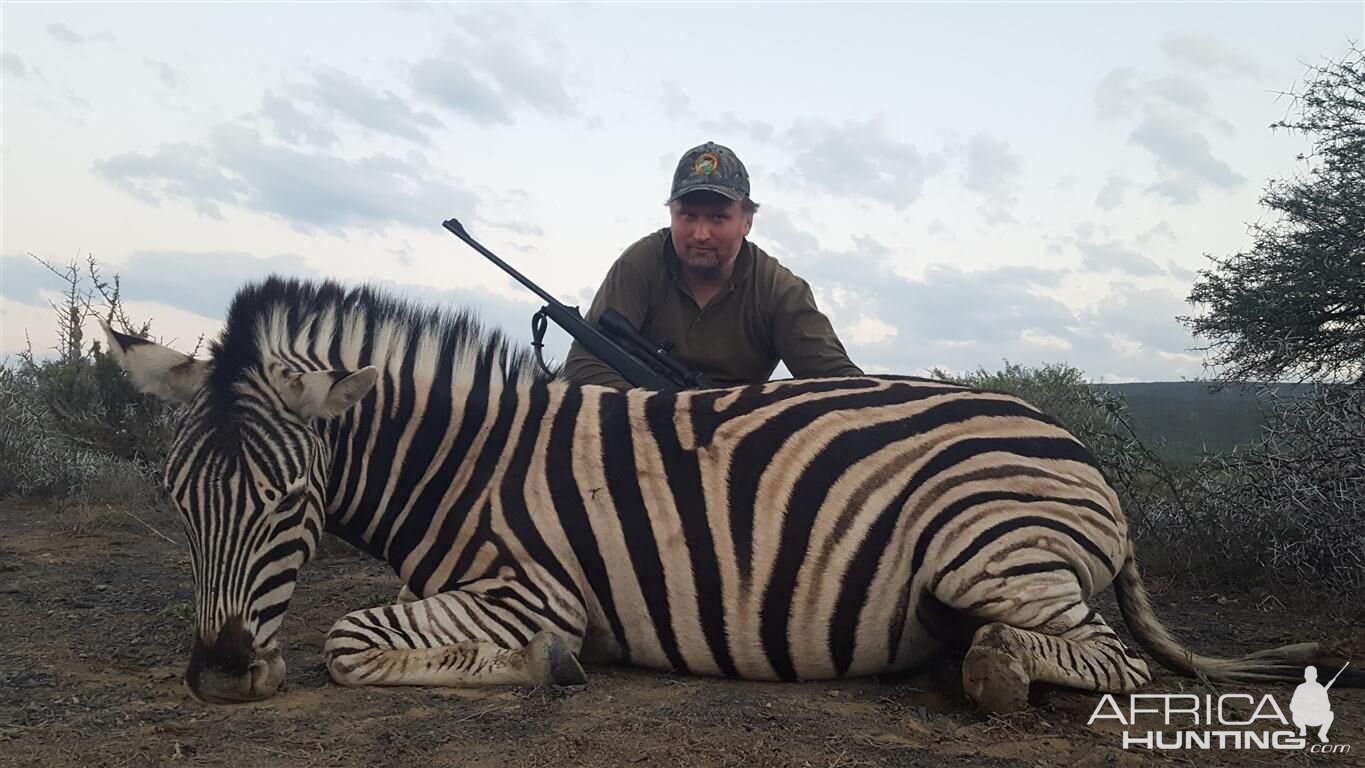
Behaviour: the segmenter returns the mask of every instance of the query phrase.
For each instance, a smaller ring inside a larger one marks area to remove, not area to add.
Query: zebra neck
[[[527,421],[529,404],[544,401],[545,386],[524,383],[517,387],[430,387],[414,398],[417,388],[390,389],[337,424],[335,431],[325,437],[332,455],[328,481],[327,530],[377,558],[388,561],[401,574],[422,568],[426,552],[449,553],[452,547],[469,546],[469,529],[488,502],[488,489],[505,470],[512,447],[534,435],[538,425]]]

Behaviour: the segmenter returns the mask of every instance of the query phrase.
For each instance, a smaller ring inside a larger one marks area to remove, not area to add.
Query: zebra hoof
[[[1000,650],[976,646],[967,653],[962,666],[963,688],[969,699],[981,709],[989,713],[1005,714],[1027,710],[1030,680],[1021,662],[1013,656]]]
[[[586,683],[586,676],[580,664],[561,637],[550,632],[540,632],[533,637],[526,649],[528,668],[533,683],[560,686],[582,685]]]

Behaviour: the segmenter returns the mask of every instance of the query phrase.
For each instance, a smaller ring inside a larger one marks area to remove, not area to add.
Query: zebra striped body
[[[600,638],[588,656],[663,669],[761,679],[820,678],[898,669],[934,647],[916,611],[925,595],[969,590],[983,574],[1035,562],[1037,549],[1010,552],[1017,542],[1045,537],[1088,582],[1108,583],[1123,561],[1126,540],[1109,492],[1080,445],[1016,399],[923,382],[858,379],[780,383],[740,390],[672,394],[536,383],[501,393],[455,418],[447,452],[437,440],[372,447],[365,455],[403,471],[371,474],[372,495],[344,494],[329,511],[338,533],[390,561],[415,594],[428,597],[496,576],[506,566],[563,629]],[[1042,513],[1038,528],[1020,530],[1018,514],[994,533],[1000,505]],[[355,413],[360,424],[385,408],[383,392]],[[427,415],[443,424],[448,417],[443,404]],[[1013,479],[1009,493],[999,491],[1002,475]],[[966,570],[963,552],[979,553]]]
[[[771,680],[817,679],[904,670],[960,639],[974,642],[963,677],[973,698],[996,709],[1017,705],[1018,689],[992,694],[997,679],[1045,680],[1097,690],[1132,690],[1151,675],[1084,601],[1117,579],[1126,616],[1164,662],[1180,664],[1180,651],[1150,615],[1117,499],[1086,449],[1057,423],[1013,396],[903,376],[787,381],[730,389],[668,393],[580,386],[533,376],[528,358],[468,319],[422,311],[372,293],[272,280],[239,293],[211,361],[191,361],[148,343],[111,333],[111,347],[143,387],[190,403],[167,468],[168,485],[196,545],[196,644],[187,681],[211,700],[250,699],[273,693],[284,673],[274,639],[299,569],[315,549],[321,526],[391,564],[406,586],[400,603],[348,613],[332,628],[326,650],[332,676],[346,685],[582,682],[577,658],[700,674]]]

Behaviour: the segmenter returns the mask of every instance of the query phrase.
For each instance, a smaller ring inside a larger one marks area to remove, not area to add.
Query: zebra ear
[[[281,388],[281,394],[289,408],[305,419],[329,419],[337,417],[351,408],[372,390],[377,381],[378,373],[375,367],[367,366],[354,372],[339,370],[314,371],[287,375]]]
[[[211,362],[194,358],[162,345],[137,337],[114,331],[104,318],[98,318],[106,337],[110,356],[128,373],[135,387],[141,392],[179,403],[190,403],[203,386],[211,367]]]

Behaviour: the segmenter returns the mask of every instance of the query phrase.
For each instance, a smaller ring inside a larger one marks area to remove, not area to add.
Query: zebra
[[[1217,681],[1294,680],[1307,660],[1326,660],[1317,643],[1298,643],[1230,660],[1194,655],[1173,638],[1154,615],[1118,497],[1087,448],[1054,419],[1014,395],[910,376],[786,379],[745,386],[675,392],[583,386],[533,366],[530,353],[468,308],[426,307],[373,286],[272,276],[240,287],[204,359],[104,326],[109,353],[140,391],[184,405],[165,461],[163,487],[181,516],[190,554],[196,616],[184,685],[202,703],[262,700],[279,692],[286,677],[280,632],[299,575],[327,531],[389,564],[403,584],[394,604],[352,610],[332,625],[322,651],[330,677],[338,686],[581,686],[588,681],[583,666],[616,664],[693,675],[772,681],[825,680],[907,672],[957,648],[966,698],[987,713],[1026,710],[1032,682],[1114,694],[1134,691],[1153,680],[1147,660],[1127,646],[1087,601],[1112,584],[1121,614],[1142,648],[1168,669]]]

